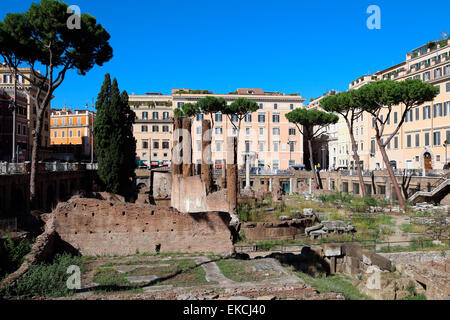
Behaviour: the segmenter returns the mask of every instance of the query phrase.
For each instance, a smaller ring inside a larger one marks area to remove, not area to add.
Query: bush
[[[33,296],[52,297],[56,297],[69,296],[74,294],[74,291],[67,288],[66,282],[70,274],[67,274],[68,267],[72,265],[76,265],[80,267],[81,271],[85,269],[80,257],[71,256],[70,254],[57,254],[54,258],[52,262],[47,264],[43,263],[31,267],[26,274],[19,279],[14,287],[7,288],[4,294],[8,296],[18,296],[29,297]]]
[[[26,256],[31,250],[32,243],[25,239],[21,240],[15,244],[11,237],[9,235],[4,243],[4,247],[6,259],[2,259],[0,263],[0,280],[4,277],[9,273],[16,271],[20,266],[23,262]]]

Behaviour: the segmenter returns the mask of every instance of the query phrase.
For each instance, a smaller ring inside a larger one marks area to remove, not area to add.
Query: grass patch
[[[414,224],[402,224],[400,227],[401,230],[406,233],[424,233],[427,231],[427,227]]]
[[[359,292],[357,288],[351,284],[349,278],[341,275],[337,275],[325,277],[314,278],[307,274],[297,272],[296,274],[302,279],[304,280],[306,284],[310,285],[317,289],[321,293],[331,293],[331,292],[343,294],[346,300],[367,300],[371,298]]]
[[[224,276],[234,281],[239,282],[254,282],[263,280],[276,278],[282,275],[281,273],[270,270],[265,270],[257,271],[253,270],[253,265],[256,261],[248,261],[232,259],[226,259],[220,260],[215,262]]]
[[[59,297],[70,296],[74,294],[74,291],[67,288],[66,282],[70,274],[66,274],[69,266],[76,265],[80,267],[80,271],[84,272],[86,269],[80,257],[72,256],[68,254],[60,254],[55,256],[52,262],[39,264],[31,267],[27,273],[18,280],[15,286],[7,288],[3,293],[6,297],[17,296],[25,298],[34,296],[49,297]],[[2,294],[0,291],[0,297]]]

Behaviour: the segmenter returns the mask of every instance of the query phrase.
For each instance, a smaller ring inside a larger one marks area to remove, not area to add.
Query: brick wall
[[[222,254],[229,254],[233,252],[232,236],[228,226],[230,219],[229,213],[212,212],[189,214],[183,214],[174,209],[167,207],[159,207],[146,204],[133,204],[124,202],[82,198],[75,197],[67,202],[59,204],[53,213],[55,217],[55,227],[62,240],[68,243],[85,255],[125,255],[139,253],[170,252],[196,252]]]

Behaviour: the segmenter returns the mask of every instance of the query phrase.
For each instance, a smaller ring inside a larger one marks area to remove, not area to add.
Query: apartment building
[[[162,166],[169,165],[171,160],[173,123],[173,111],[172,96],[159,93],[147,93],[144,95],[135,95],[134,93],[128,97],[131,109],[136,113],[136,120],[133,126],[133,133],[136,140],[136,147],[137,161],[139,165],[144,164],[149,165],[149,163],[155,166]]]
[[[16,112],[13,116],[12,106],[14,94],[11,90],[0,89],[0,161],[4,161],[11,162],[13,158],[13,152],[16,157],[15,161],[22,162],[28,160],[28,153],[29,149],[28,145],[29,141],[28,137],[29,133],[27,117],[27,101],[26,97],[23,93],[19,92],[16,95]],[[13,139],[14,141],[14,148],[13,145]]]
[[[33,133],[36,127],[36,123],[37,113],[31,97],[37,94],[35,88],[33,88],[29,81],[24,78],[19,74],[17,77],[17,92],[21,92],[26,98],[26,103],[24,103],[26,107],[26,116],[28,124],[27,134],[28,136],[28,143],[27,160],[31,160],[31,150]],[[44,118],[42,126],[41,139],[41,148],[38,157],[42,160],[51,157],[50,138],[50,127],[49,123],[50,117],[50,102],[44,111]],[[4,64],[0,64],[0,89],[4,89],[13,94],[14,90],[14,83],[15,81],[14,76],[7,65],[3,63]],[[35,77],[32,73],[30,68],[18,68],[26,77],[33,79]],[[44,96],[45,92],[41,94]]]
[[[215,94],[205,91],[184,89],[173,89],[172,99],[175,108],[181,108],[184,103],[194,103],[207,96],[223,97],[229,105],[237,99],[244,97],[254,101],[259,104],[259,110],[246,116],[242,122],[238,139],[238,164],[241,168],[245,164],[246,158],[250,160],[250,165],[263,167],[269,170],[287,170],[289,166],[303,164],[303,138],[294,124],[289,123],[285,116],[285,114],[297,108],[303,107],[304,98],[297,94],[288,95],[276,92],[266,92],[258,88],[241,88],[229,94]],[[238,131],[227,116],[217,112],[214,116],[214,126],[212,136],[212,159],[215,167],[220,167],[226,157],[226,136],[237,136]],[[200,114],[194,119],[192,129],[193,163],[201,163],[201,148],[202,134],[201,121],[210,117]],[[237,117],[232,117],[233,123],[238,124]]]
[[[87,160],[91,159],[91,155],[94,148],[93,127],[95,119],[95,113],[88,110],[73,110],[66,108],[60,109],[53,109],[50,118],[51,130],[50,134],[51,138],[50,143],[53,149],[53,153],[52,157],[67,161],[70,160]]]
[[[447,39],[438,41],[432,41],[427,44],[413,50],[407,54],[405,61],[378,72],[370,76],[365,76],[350,84],[349,88],[353,89],[372,81],[387,79],[402,81],[406,79],[419,79],[438,87],[440,91],[439,95],[433,100],[415,108],[408,113],[404,123],[398,133],[387,147],[387,153],[391,161],[391,166],[398,168],[415,169],[442,169],[445,163],[450,161],[447,148],[450,141],[450,46]],[[361,153],[361,159],[368,164],[370,169],[384,169],[385,165],[379,152],[374,138],[375,132],[372,117],[366,113],[362,130],[369,134],[360,138],[366,149]],[[395,129],[404,111],[404,106],[399,105],[394,108],[385,130],[384,138],[391,134]]]

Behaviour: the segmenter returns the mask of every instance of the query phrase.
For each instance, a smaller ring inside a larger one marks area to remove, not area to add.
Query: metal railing
[[[83,164],[85,166],[85,170],[98,170],[98,163],[88,163],[84,164],[80,163],[58,162],[45,162],[44,165],[45,167],[45,171],[52,172],[62,172],[73,171],[84,170]],[[30,162],[20,163],[12,163],[2,162],[0,165],[0,175],[9,175],[28,174],[31,167]],[[39,166],[41,166],[43,162],[39,162]]]
[[[450,246],[450,238],[428,239],[423,239],[419,238],[414,240],[392,241],[382,241],[375,239],[362,240],[336,241],[311,242],[304,242],[284,244],[277,244],[270,246],[267,244],[245,244],[235,245],[235,251],[238,253],[261,252],[273,251],[276,252],[301,252],[306,247],[322,247],[325,243],[342,244],[351,243],[360,245],[365,249],[373,251],[375,253],[379,252],[381,253],[396,252],[404,250],[417,251],[433,248],[439,249],[441,247],[445,245],[446,247]],[[439,241],[443,244],[434,244],[433,241]],[[411,245],[415,243],[415,247]]]

